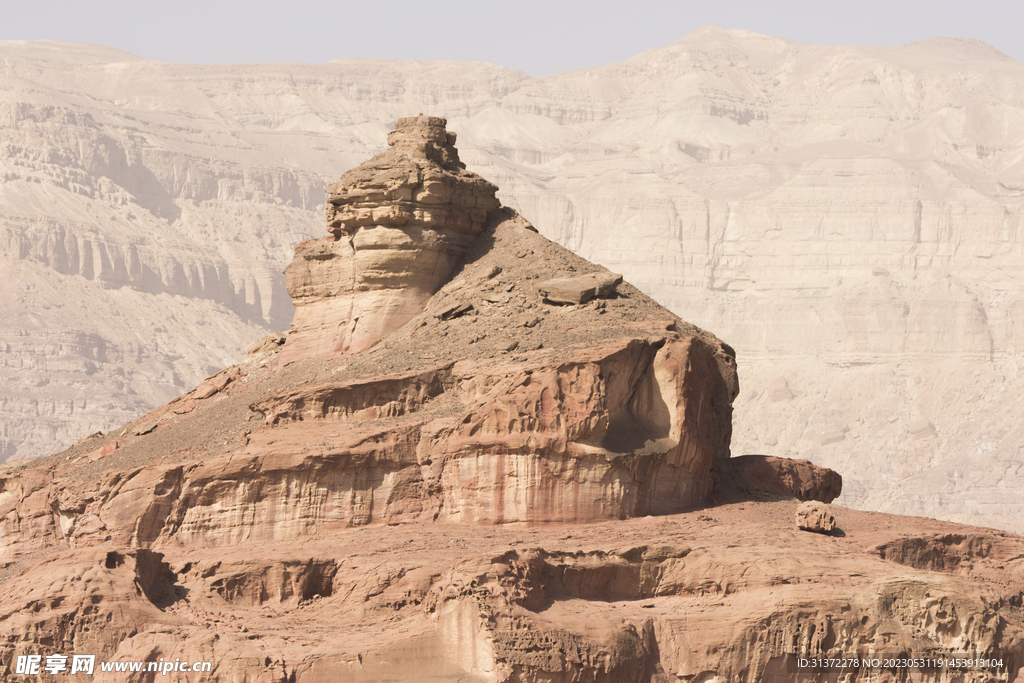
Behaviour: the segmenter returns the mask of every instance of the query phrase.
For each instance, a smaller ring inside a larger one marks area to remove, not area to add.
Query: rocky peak
[[[627,282],[548,240],[511,209],[494,210],[493,186],[460,168],[439,118],[401,120],[389,150],[345,176],[332,193],[339,230],[299,245],[287,275],[298,312],[287,341],[274,336],[253,345],[247,359],[113,434],[98,433],[57,456],[0,470],[0,670],[71,646],[107,661],[210,661],[209,681],[474,681],[497,683],[821,679],[795,670],[796,658],[833,659],[852,653],[963,653],[1001,663],[1023,657],[1024,538],[949,524],[827,507],[812,528],[826,533],[812,539],[795,527],[796,499],[830,501],[840,493],[841,477],[805,462],[758,456],[730,459],[731,405],[738,391],[734,352],[718,338],[677,318]],[[893,678],[864,666],[843,676],[855,682]],[[979,671],[969,680],[1013,680],[1014,672]]]
[[[490,212],[501,205],[495,196],[496,186],[464,168],[454,146],[455,134],[447,132],[445,118],[419,116],[399,119],[388,139],[389,149],[348,172],[327,189],[327,237],[298,243],[293,261],[286,270],[287,288],[297,308],[283,362],[288,362],[324,352],[342,353],[362,350],[421,312],[428,299],[447,281],[483,229]]]
[[[479,234],[490,211],[499,206],[495,185],[465,169],[454,146],[456,134],[446,131],[446,119],[430,116],[399,118],[395,129],[388,136],[388,150],[345,174],[328,188],[327,220],[329,232],[338,237],[354,234],[359,228],[386,225],[454,231],[474,236]]]
[[[412,156],[426,157],[446,168],[455,168],[464,169],[455,148],[456,134],[446,130],[446,118],[421,115],[414,117],[407,117],[398,119],[394,130],[388,134],[388,145]]]

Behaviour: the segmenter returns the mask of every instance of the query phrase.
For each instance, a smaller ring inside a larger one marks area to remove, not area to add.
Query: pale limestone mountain
[[[156,63],[105,47],[48,42],[0,42],[0,458],[44,455],[97,430],[109,430],[240,358],[242,347],[268,331],[284,329],[293,316],[282,273],[296,241],[322,235],[326,183],[384,147],[395,119],[420,112],[446,117],[468,168],[503,188],[498,196],[547,236],[618,273],[685,319],[714,331],[737,350],[741,385],[734,422],[733,452],[803,457],[843,473],[845,505],[1024,530],[1024,398],[1024,66],[977,40],[933,39],[896,48],[808,46],[750,33],[707,28],[622,63],[542,78],[479,63],[344,60],[320,65],[181,65]]]

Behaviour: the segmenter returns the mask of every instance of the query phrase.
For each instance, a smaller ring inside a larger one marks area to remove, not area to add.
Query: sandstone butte
[[[998,658],[1002,670],[932,673],[912,680],[1019,681],[1024,655],[1024,539],[1007,532],[821,505],[840,495],[840,475],[807,462],[754,455],[731,457],[732,402],[738,392],[734,352],[718,338],[676,317],[614,274],[552,243],[495,198],[496,186],[464,169],[443,118],[400,118],[384,153],[346,174],[328,190],[328,236],[298,243],[286,279],[297,309],[289,334],[254,342],[246,359],[116,432],[87,438],[57,456],[5,465],[0,474],[0,658],[7,680],[36,680],[10,673],[20,654],[96,654],[100,660],[207,660],[213,673],[173,675],[187,681],[666,682],[841,680],[836,674],[795,672],[797,657],[953,654]],[[800,501],[819,501],[819,514],[837,527],[826,535],[799,530],[794,522]],[[844,670],[841,681],[908,680],[906,671]],[[71,680],[162,680],[150,674],[99,673]]]
[[[733,440],[738,451],[808,459],[845,475],[840,504],[861,509],[926,516],[1024,533],[1024,421],[1024,139],[1024,65],[976,40],[937,38],[896,47],[806,45],[749,32],[705,27],[626,61],[539,78],[488,63],[339,60],[324,64],[167,64],[99,45],[0,40],[0,461],[51,455],[97,431],[107,432],[181,395],[218,369],[237,363],[251,340],[287,328],[294,314],[283,273],[296,242],[323,234],[324,186],[383,148],[394,119],[418,111],[442,112],[459,132],[459,154],[469,169],[499,184],[501,201],[534,223],[544,236],[617,273],[679,316],[726,339],[742,359]]]

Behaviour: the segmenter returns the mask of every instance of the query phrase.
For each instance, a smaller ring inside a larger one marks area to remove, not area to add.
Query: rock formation
[[[342,61],[321,65],[169,65],[94,46],[11,42],[0,43],[5,68],[0,80],[0,228],[0,459],[45,455],[153,409],[241,357],[243,347],[261,334],[285,329],[293,317],[284,275],[295,242],[322,235],[323,185],[384,147],[390,121],[414,111],[444,111],[458,124],[463,159],[469,168],[501,184],[500,198],[560,243],[619,274],[685,319],[718,332],[738,350],[748,391],[737,399],[739,452],[779,454],[826,464],[845,473],[844,505],[949,518],[1024,531],[1019,462],[1022,402],[1020,234],[1024,66],[975,41],[936,39],[895,48],[807,46],[749,33],[707,28],[625,62],[541,79],[483,64]]]
[[[208,377],[193,390],[110,434],[94,434],[59,455],[0,468],[0,668],[11,671],[20,656],[95,653],[100,661],[208,661],[213,671],[198,680],[274,683],[332,681],[639,682],[809,679],[798,658],[886,653],[965,654],[999,660],[998,670],[971,673],[977,680],[1014,680],[1024,659],[1024,539],[1007,533],[835,508],[844,535],[816,536],[814,544],[791,524],[800,500],[831,500],[840,493],[840,477],[807,462],[760,456],[730,459],[731,404],[738,392],[735,357],[728,344],[669,313],[622,279],[547,240],[514,211],[494,205],[491,186],[460,167],[441,118],[400,119],[390,149],[331,185],[330,238],[299,244],[288,276],[301,303],[290,335],[254,341],[244,361]],[[844,670],[848,681],[878,680],[879,669]],[[381,290],[405,312],[378,305]],[[338,279],[339,262],[357,276]]]
[[[337,352],[360,351],[422,311],[427,300],[444,284],[484,228],[489,212],[499,206],[494,185],[465,170],[454,147],[455,134],[446,132],[444,119],[433,117],[401,118],[388,138],[389,150],[346,174],[328,189],[327,216],[331,236],[298,244],[295,258],[286,270],[289,292],[296,307],[290,339],[281,362],[287,362],[328,350]]]
[[[836,526],[834,516],[827,505],[816,501],[805,501],[798,506],[796,512],[796,525],[798,529],[819,533],[829,533],[835,530]]]
[[[744,455],[716,462],[716,501],[725,503],[751,499],[766,500],[778,497],[829,503],[839,497],[842,491],[843,479],[836,471],[815,466],[807,460],[797,460],[759,455]]]
[[[680,320],[630,286],[598,287],[586,305],[555,305],[536,284],[559,274],[586,280],[622,281],[545,239],[512,210],[498,209],[493,186],[461,168],[442,118],[400,119],[387,152],[346,174],[329,189],[328,238],[300,243],[288,272],[291,290],[298,300],[295,322],[283,348],[275,337],[253,345],[254,354],[241,365],[212,376],[190,392],[114,434],[84,441],[83,462],[101,458],[105,467],[199,447],[203,464],[153,466],[135,483],[148,490],[151,476],[163,482],[152,497],[120,481],[84,481],[45,495],[39,508],[23,507],[19,517],[48,518],[52,504],[64,512],[62,534],[136,545],[171,539],[184,543],[229,544],[243,538],[287,538],[328,528],[428,520],[485,523],[582,522],[675,512],[704,504],[714,484],[713,462],[730,457],[731,404],[738,391],[733,351],[714,336]],[[198,447],[197,438],[212,410],[232,412],[217,419],[234,430],[224,442]],[[137,526],[95,521],[136,515],[140,504],[153,511]],[[254,523],[242,510],[255,510],[261,524]],[[8,487],[28,487],[15,476]]]

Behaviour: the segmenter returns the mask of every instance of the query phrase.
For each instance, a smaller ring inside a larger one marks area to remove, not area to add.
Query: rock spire
[[[500,205],[495,195],[496,186],[464,168],[454,146],[456,134],[446,131],[446,119],[430,116],[401,118],[388,136],[388,150],[346,173],[327,189],[327,228],[330,236],[300,243],[286,272],[288,290],[297,309],[283,358],[284,363],[327,351],[337,353],[358,352],[418,314],[431,296],[451,277],[452,272],[483,229],[489,213]]]
[[[1022,538],[943,523],[829,508],[833,533],[813,538],[792,527],[798,499],[828,501],[840,493],[841,478],[805,462],[759,456],[730,459],[731,405],[738,391],[734,352],[717,337],[680,320],[627,282],[548,240],[511,209],[496,209],[492,186],[462,169],[441,119],[400,120],[389,150],[332,186],[330,236],[300,244],[288,277],[299,308],[290,338],[255,342],[247,359],[114,433],[94,435],[55,457],[0,469],[0,671],[25,671],[54,654],[93,653],[102,661],[210,662],[204,681],[559,682],[794,680],[825,675],[793,673],[797,657],[832,659],[851,653],[958,652],[1007,663],[1024,654]],[[863,666],[845,677],[861,683],[887,676]],[[980,672],[985,679],[1013,680],[1014,672]]]

